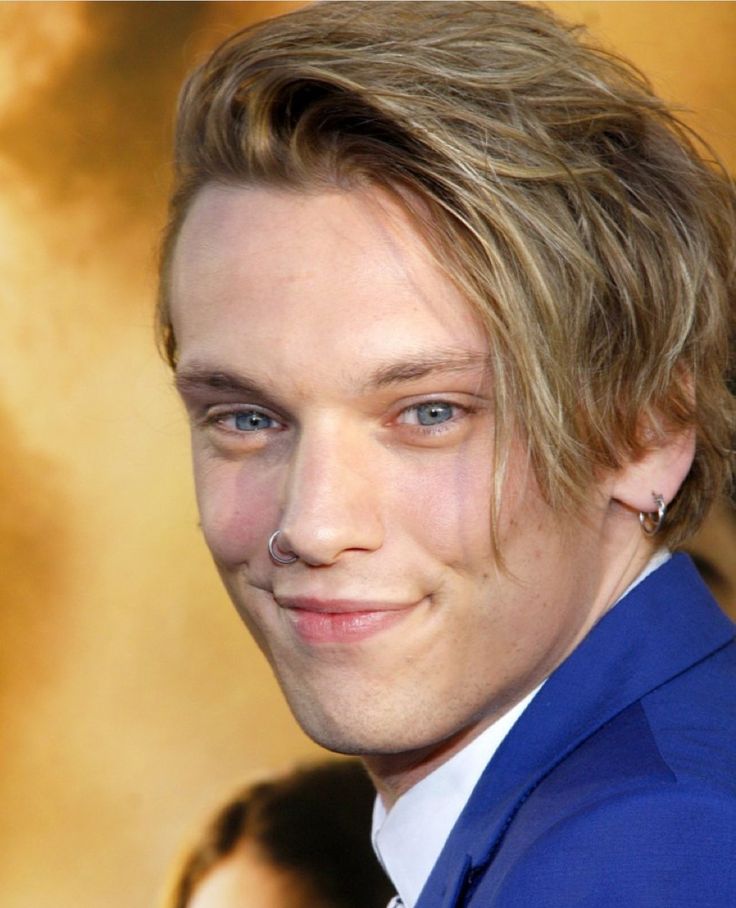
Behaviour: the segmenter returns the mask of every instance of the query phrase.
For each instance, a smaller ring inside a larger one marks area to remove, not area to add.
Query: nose
[[[315,431],[302,430],[289,464],[280,529],[279,548],[295,553],[302,562],[312,566],[333,564],[349,551],[374,551],[382,545],[383,527],[380,512],[380,489],[370,474],[370,464],[366,462],[364,441],[338,430],[334,424]]]

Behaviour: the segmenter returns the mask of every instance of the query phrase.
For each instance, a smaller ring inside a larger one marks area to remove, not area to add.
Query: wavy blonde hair
[[[726,385],[735,279],[736,204],[733,185],[704,147],[653,92],[643,76],[626,63],[591,45],[580,30],[563,24],[542,8],[511,2],[334,2],[315,4],[239,32],[224,42],[184,85],[180,100],[175,159],[176,183],[162,249],[158,318],[160,343],[171,365],[176,364],[176,340],[169,313],[169,269],[178,234],[194,197],[207,183],[268,185],[306,191],[373,184],[394,193],[410,210],[439,262],[485,323],[496,386],[495,520],[511,435],[522,430],[539,485],[551,506],[564,513],[580,508],[596,477],[642,455],[661,434],[695,426],[697,441],[694,465],[669,511],[661,539],[674,546],[692,532],[731,476],[735,405]]]

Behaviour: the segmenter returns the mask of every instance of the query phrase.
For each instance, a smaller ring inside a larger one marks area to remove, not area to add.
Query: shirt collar
[[[624,591],[620,597],[616,600],[616,604],[626,596],[648,576],[665,563],[672,557],[671,551],[666,548],[661,548],[656,550],[639,575],[634,580]]]

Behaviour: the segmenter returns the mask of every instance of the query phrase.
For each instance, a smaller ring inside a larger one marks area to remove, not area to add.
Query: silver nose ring
[[[292,564],[298,560],[298,556],[292,552],[282,550],[278,545],[278,538],[281,532],[280,530],[276,530],[270,537],[268,541],[268,552],[273,562],[282,565]]]

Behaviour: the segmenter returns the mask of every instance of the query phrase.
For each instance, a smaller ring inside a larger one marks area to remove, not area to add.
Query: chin
[[[385,698],[367,697],[367,702],[336,702],[334,697],[327,704],[309,697],[302,689],[297,695],[287,694],[287,702],[296,720],[307,736],[324,748],[336,753],[361,757],[406,754],[422,750],[436,742],[431,736],[431,727],[420,721],[408,721],[404,712],[394,714],[389,708]]]
[[[293,715],[306,735],[322,747],[333,752],[346,755],[361,756],[378,751],[383,752],[386,745],[386,734],[377,733],[376,727],[370,728],[366,720],[354,715],[346,718],[336,715],[317,714],[314,708],[301,709],[297,706],[290,704]],[[397,745],[394,739],[388,747],[393,748]]]

